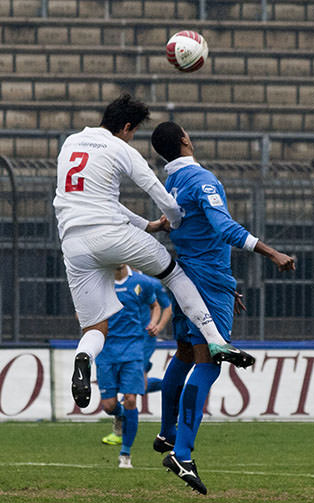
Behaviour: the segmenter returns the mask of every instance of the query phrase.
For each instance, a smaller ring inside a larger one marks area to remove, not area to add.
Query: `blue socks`
[[[180,397],[184,384],[187,375],[193,366],[193,363],[186,363],[180,360],[175,355],[169,364],[162,382],[162,419],[160,435],[166,438],[169,442],[174,443],[176,438],[176,426],[178,414],[178,410]]]
[[[124,409],[123,433],[122,438],[122,445],[121,449],[120,454],[125,454],[130,455],[130,450],[132,446],[137,432],[138,424],[138,409],[136,408],[134,409]]]
[[[137,432],[138,424],[138,409],[136,408],[131,410],[125,409],[123,405],[118,401],[115,407],[109,415],[118,416],[123,416],[123,424],[122,445],[121,449],[120,454],[125,454],[130,455],[130,450],[132,446]]]
[[[162,379],[151,377],[147,379],[147,385],[145,393],[149,393],[159,391],[162,389]]]
[[[110,412],[108,412],[108,415],[119,416],[123,416],[124,414],[124,408],[122,404],[118,401],[114,409]]]
[[[203,416],[203,409],[206,398],[212,385],[216,380],[220,373],[220,366],[212,363],[201,363],[196,365],[188,381],[187,382],[181,395],[179,407],[179,422],[174,450],[178,459],[182,461],[186,461],[191,459],[191,450]]]

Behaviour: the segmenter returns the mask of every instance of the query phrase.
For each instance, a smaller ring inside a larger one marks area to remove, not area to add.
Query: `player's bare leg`
[[[89,405],[91,394],[90,378],[91,370],[91,364],[102,349],[103,347],[108,330],[108,324],[107,319],[103,321],[83,329],[83,336],[80,341],[76,351],[74,366],[74,370],[72,378],[72,395],[75,402],[80,408],[84,408]]]

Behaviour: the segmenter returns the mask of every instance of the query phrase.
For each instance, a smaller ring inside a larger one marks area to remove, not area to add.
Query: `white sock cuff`
[[[86,332],[82,337],[75,352],[75,357],[79,353],[84,352],[88,354],[92,361],[96,360],[95,359],[102,350],[104,345],[105,339],[103,333],[99,330],[95,329],[91,329]]]

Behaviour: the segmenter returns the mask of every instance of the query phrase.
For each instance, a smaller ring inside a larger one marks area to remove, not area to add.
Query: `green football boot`
[[[118,445],[122,445],[122,436],[119,436],[112,432],[108,435],[102,438],[102,443],[108,445],[114,445],[112,446]]]
[[[247,368],[255,363],[255,358],[251,355],[235,347],[228,343],[223,345],[219,345],[214,343],[209,343],[209,348],[210,354],[214,362],[219,365],[224,361],[232,363],[237,367]]]

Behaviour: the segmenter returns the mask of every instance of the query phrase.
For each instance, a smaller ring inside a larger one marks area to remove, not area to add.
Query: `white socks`
[[[75,357],[79,353],[83,352],[88,354],[93,362],[97,356],[102,350],[104,345],[105,339],[103,333],[99,330],[91,329],[84,334],[79,342],[78,346],[76,350]]]
[[[227,343],[220,334],[203,300],[194,284],[186,275],[180,266],[177,263],[174,269],[167,277],[162,280],[165,285],[172,291],[182,311],[197,327],[205,338],[208,344],[211,343],[222,345]]]

